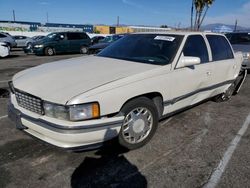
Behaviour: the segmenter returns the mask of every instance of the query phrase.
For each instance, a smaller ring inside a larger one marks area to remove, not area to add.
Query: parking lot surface
[[[248,74],[241,91],[228,102],[218,103],[208,101],[161,121],[154,137],[146,146],[134,151],[124,151],[114,143],[110,143],[105,147],[97,150],[84,152],[69,152],[43,143],[17,130],[7,117],[7,98],[0,98],[0,187],[158,187],[203,187],[216,184],[207,184],[214,181],[213,177],[218,178],[217,187],[249,187],[250,183],[250,130],[248,126],[250,122],[250,75]],[[67,58],[77,57],[82,55],[63,55],[50,57],[26,55],[21,51],[15,50],[9,58],[0,59],[0,88],[7,87],[7,82],[18,71],[41,64]],[[220,175],[214,173],[220,164],[224,165],[224,168],[219,168]],[[232,141],[238,137],[238,144]],[[245,127],[243,134],[238,132]]]

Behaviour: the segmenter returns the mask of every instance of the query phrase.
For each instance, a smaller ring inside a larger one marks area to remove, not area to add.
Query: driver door
[[[169,102],[165,102],[165,105],[168,106],[168,112],[172,112],[186,107],[194,104],[202,100],[206,97],[206,93],[202,92],[204,88],[208,87],[209,83],[210,75],[209,60],[209,56],[206,43],[202,35],[190,35],[187,39],[182,52],[182,56],[192,57],[196,57],[200,58],[200,64],[193,65],[184,67],[176,68],[180,62],[180,60],[177,65],[171,74],[172,83],[171,90],[171,100]]]
[[[56,53],[66,53],[69,47],[69,41],[67,39],[66,35],[63,33],[59,33],[55,38],[56,41],[55,42],[54,46]]]

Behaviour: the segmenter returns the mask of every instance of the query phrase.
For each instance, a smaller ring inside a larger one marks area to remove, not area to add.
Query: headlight
[[[69,109],[70,120],[72,121],[76,121],[80,120],[89,119],[98,118],[100,115],[99,104],[97,103],[90,103],[88,104],[78,105],[70,106]]]
[[[250,60],[250,53],[246,52],[244,52],[243,55],[243,59],[246,60]]]
[[[62,105],[53,104],[48,102],[44,102],[44,106],[43,104],[45,115],[46,115],[50,117],[53,117],[59,119],[65,120],[69,120],[69,117],[68,108]]]
[[[9,47],[8,46],[7,44],[1,44],[1,46],[5,47]]]
[[[43,106],[46,117],[47,116],[59,119],[65,120],[76,121],[90,119],[97,118],[100,116],[100,112],[99,105],[97,102],[93,103],[79,105],[67,106],[60,105],[47,102],[44,102]]]
[[[38,48],[42,48],[44,46],[42,45],[36,45],[33,47]]]

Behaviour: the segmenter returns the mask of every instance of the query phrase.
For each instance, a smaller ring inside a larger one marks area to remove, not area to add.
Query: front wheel
[[[28,42],[30,43],[27,43],[26,47],[27,49],[31,49],[32,47],[32,43]]]
[[[141,147],[147,143],[153,136],[157,128],[158,122],[158,118],[157,109],[153,101],[145,97],[140,97],[142,98],[135,99],[129,102],[123,107],[121,111],[124,115],[124,119],[119,135],[119,143],[124,147],[131,150],[134,149]]]
[[[55,54],[54,49],[50,47],[46,47],[45,50],[45,55],[49,56],[53,56]]]

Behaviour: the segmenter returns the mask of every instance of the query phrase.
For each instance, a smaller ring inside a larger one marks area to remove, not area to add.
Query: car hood
[[[61,104],[66,104],[69,100],[78,95],[114,81],[147,71],[158,67],[158,65],[153,65],[109,58],[93,56],[83,57],[64,60],[51,63],[45,64],[32,68],[23,71],[17,74],[13,78],[13,83],[14,87],[18,89],[39,97],[45,100]]]
[[[34,40],[34,45],[40,45],[50,41],[52,41],[54,40],[48,37],[45,37],[39,40]]]

